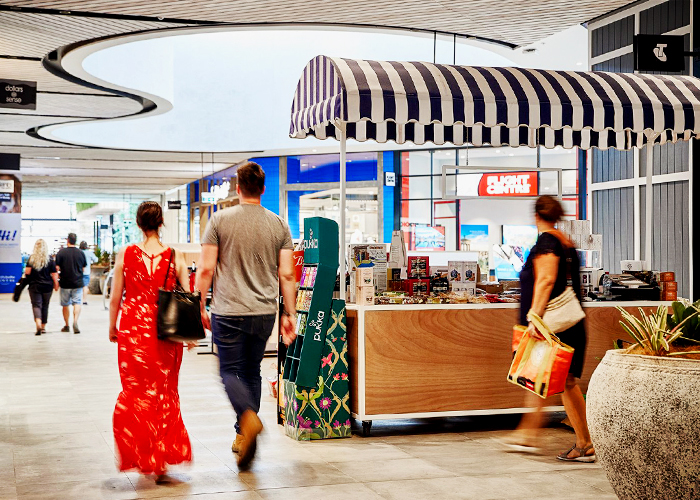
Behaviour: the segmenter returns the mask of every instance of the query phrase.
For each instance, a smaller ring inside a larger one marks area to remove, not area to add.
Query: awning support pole
[[[339,281],[340,287],[340,300],[346,300],[346,275],[347,267],[345,241],[346,227],[346,143],[347,139],[345,123],[340,123],[338,127],[341,133],[340,148],[340,185],[339,228],[339,263],[340,277]]]
[[[652,233],[653,223],[653,146],[656,137],[649,138],[647,145],[646,164],[646,216],[645,247],[645,260],[649,269],[652,269],[652,245],[653,237]]]

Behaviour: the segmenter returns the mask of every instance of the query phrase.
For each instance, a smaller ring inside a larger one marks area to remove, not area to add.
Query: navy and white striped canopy
[[[689,139],[700,135],[700,80],[692,77],[592,72],[581,72],[459,66],[418,62],[382,62],[317,56],[308,63],[298,84],[292,108],[290,137],[303,138],[312,135],[321,139],[341,136],[339,127],[345,124],[347,137],[360,141],[374,140],[379,142],[453,144],[528,146],[599,148],[626,149],[643,146],[649,142],[663,143]]]

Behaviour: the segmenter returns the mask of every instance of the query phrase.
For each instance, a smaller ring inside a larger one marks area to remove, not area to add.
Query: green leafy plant
[[[697,311],[700,310],[700,300],[693,303],[687,300],[680,300],[672,303],[673,314],[670,316],[668,321],[669,327],[674,328],[683,322],[687,317],[690,320],[681,326],[682,335],[679,339],[679,344],[684,344],[689,345],[696,344],[700,344],[700,315],[697,315]]]
[[[622,313],[621,327],[638,343],[629,350],[639,347],[645,354],[656,356],[673,356],[689,354],[700,354],[700,350],[696,351],[679,351],[671,352],[672,344],[680,339],[688,340],[683,335],[683,327],[689,324],[692,319],[698,317],[700,310],[693,305],[688,306],[693,309],[686,315],[683,311],[683,319],[672,327],[668,324],[670,316],[666,306],[660,305],[655,312],[647,314],[639,307],[640,317],[638,318],[618,305],[617,309]]]
[[[94,251],[95,255],[97,258],[97,264],[100,265],[104,265],[108,266],[110,263],[110,258],[111,256],[109,252],[103,250],[99,247],[96,247]]]

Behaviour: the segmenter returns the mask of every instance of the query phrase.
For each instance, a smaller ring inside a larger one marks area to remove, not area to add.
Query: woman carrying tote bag
[[[181,416],[178,388],[178,379],[183,353],[183,343],[158,339],[157,325],[159,289],[172,290],[177,280],[181,283],[189,283],[187,266],[181,253],[177,253],[173,264],[174,252],[162,244],[159,237],[159,230],[163,224],[162,208],[155,202],[143,202],[138,208],[136,222],[144,234],[143,242],[129,246],[120,252],[116,260],[110,307],[109,340],[118,344],[119,371],[122,387],[114,412],[113,429],[120,471],[135,470],[143,474],[155,474],[157,482],[164,481],[168,466],[192,460],[192,451],[189,437]]]
[[[574,246],[566,236],[554,227],[564,214],[561,205],[555,198],[545,195],[539,197],[535,204],[535,220],[540,235],[521,272],[521,324],[526,325],[531,335],[539,335],[527,316],[532,312],[547,321],[549,315],[553,321],[568,327],[562,331],[554,329],[560,341],[575,349],[566,382],[566,387],[562,397],[566,411],[576,434],[576,442],[572,447],[557,456],[559,460],[591,463],[596,459],[586,421],[585,401],[577,380],[582,374],[586,343],[586,334],[583,316],[580,306],[571,294],[572,290],[580,302],[580,289],[579,258]],[[535,452],[538,433],[543,423],[542,408],[547,400],[530,396],[537,401],[537,412],[525,414],[518,427],[505,443],[514,451]],[[567,322],[567,316],[574,319]]]

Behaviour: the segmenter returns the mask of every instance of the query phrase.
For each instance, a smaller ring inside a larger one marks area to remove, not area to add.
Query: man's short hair
[[[262,195],[265,185],[265,173],[261,166],[253,162],[248,162],[237,168],[237,183],[243,195],[251,197],[258,197]]]
[[[72,245],[75,245],[77,241],[77,235],[74,233],[69,233],[67,239],[68,243]]]

